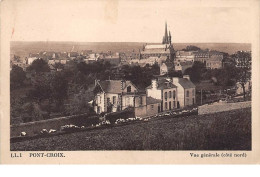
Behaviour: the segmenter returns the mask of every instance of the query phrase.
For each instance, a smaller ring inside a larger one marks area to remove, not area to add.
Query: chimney
[[[153,79],[152,82],[152,87],[153,89],[157,89],[158,84],[156,79]]]
[[[190,76],[188,75],[183,75],[183,78],[186,79],[190,80]]]
[[[123,90],[124,89],[126,84],[125,80],[121,80],[121,90]]]
[[[173,85],[174,84],[179,83],[179,77],[173,77],[172,80]]]

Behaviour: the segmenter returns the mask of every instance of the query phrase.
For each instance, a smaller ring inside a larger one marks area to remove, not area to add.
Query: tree
[[[245,86],[251,79],[251,53],[249,52],[240,51],[236,53],[235,56],[234,55],[238,67],[237,67],[236,71],[237,75],[236,79],[237,81],[241,86],[243,90],[243,97],[245,101],[246,92],[245,87]]]
[[[168,73],[168,76],[171,77],[182,77],[183,76],[181,71],[170,70]]]
[[[93,114],[93,111],[87,100],[89,100],[89,93],[84,91],[85,90],[81,90],[79,93],[75,94],[74,94],[72,99],[68,105],[65,109],[65,113],[69,115],[72,115],[86,113]]]
[[[27,70],[30,71],[35,71],[37,73],[45,72],[49,72],[50,71],[50,67],[49,67],[47,62],[45,60],[41,59],[38,59],[34,60],[30,66],[29,66]]]
[[[22,68],[18,66],[14,65],[13,64],[12,69],[10,75],[10,84],[11,90],[18,88],[22,86],[23,86],[24,82],[25,78],[26,80],[26,75]]]
[[[67,97],[68,82],[67,82],[66,78],[65,78],[63,73],[58,72],[54,74],[54,75],[51,79],[50,87],[51,91],[51,97],[54,101],[56,104],[57,111],[58,110],[60,110],[64,103],[64,101]]]
[[[201,50],[199,47],[191,45],[188,46],[184,49],[182,50],[187,51],[197,51]]]
[[[205,70],[205,65],[203,63],[195,61],[192,67],[187,69],[184,71],[184,75],[189,75],[192,82],[199,82],[202,78],[202,73],[205,72],[206,68]]]

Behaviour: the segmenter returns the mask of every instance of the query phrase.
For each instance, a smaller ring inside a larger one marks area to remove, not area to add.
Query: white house
[[[95,112],[99,113],[106,112],[114,112],[123,110],[129,107],[135,108],[134,109],[135,115],[143,117],[144,116],[153,115],[158,113],[158,108],[160,105],[161,101],[162,100],[149,97],[146,96],[146,94],[139,93],[137,88],[131,81],[117,80],[108,80],[104,81],[97,81],[94,90],[94,108]]]
[[[160,78],[152,80],[152,84],[146,88],[146,93],[148,97],[150,97],[161,100],[161,106],[160,110],[163,111],[171,110],[175,108],[177,108],[177,88],[171,81],[171,79],[167,78]]]
[[[129,106],[133,106],[134,104],[134,93],[137,93],[138,91],[137,87],[130,81],[116,80],[107,80],[103,81],[96,81],[96,85],[94,89],[94,93],[95,99],[94,97],[95,102],[94,109],[97,113],[106,112],[114,112],[125,109]]]
[[[173,77],[172,79],[172,83],[177,86],[177,94],[178,102],[180,107],[186,107],[184,106],[194,105],[196,102],[196,95],[195,86],[190,80],[190,79],[189,75],[184,75],[183,78]]]

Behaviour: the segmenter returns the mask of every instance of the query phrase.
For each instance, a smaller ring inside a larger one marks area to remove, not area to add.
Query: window
[[[174,100],[173,102],[173,108],[177,107],[176,106],[176,102]]]
[[[107,98],[107,103],[110,103],[110,98]]]
[[[101,100],[101,96],[99,96],[99,103],[101,103],[102,99]]]
[[[116,96],[113,96],[113,104],[116,104]]]
[[[173,92],[173,97],[175,100],[176,93],[175,89]]]
[[[171,102],[169,102],[169,110],[171,110]]]
[[[165,102],[165,110],[169,109],[168,108],[167,102]]]
[[[165,99],[166,101],[167,99],[167,93],[166,91],[164,95]]]
[[[127,92],[131,92],[131,86],[128,86],[127,88]]]
[[[189,90],[187,90],[186,93],[186,97],[189,97]]]
[[[151,110],[155,109],[154,108],[154,105],[151,105]]]
[[[172,96],[172,92],[170,90],[169,92],[169,98],[173,97]]]
[[[193,89],[192,92],[192,96],[195,96],[195,89]]]

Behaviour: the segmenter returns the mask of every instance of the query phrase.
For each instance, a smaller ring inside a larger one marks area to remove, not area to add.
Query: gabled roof
[[[170,47],[169,46],[169,44],[149,44],[151,45],[147,45],[146,44],[145,49],[162,49]]]
[[[98,83],[100,86],[103,92],[104,91],[106,93],[114,93],[119,94],[117,93],[122,93],[121,86],[121,80],[106,80],[104,81],[99,81]],[[131,81],[125,81],[125,88],[124,86],[123,91],[127,86],[131,84],[134,85]]]
[[[186,89],[191,88],[195,88],[195,85],[189,80],[185,78],[179,78],[179,83],[182,87]]]
[[[157,81],[158,85],[157,87],[159,90],[173,88],[177,88],[177,86],[172,83],[173,82],[166,80],[168,79],[163,78]],[[146,89],[150,89],[153,87],[151,85],[146,88]]]
[[[147,105],[159,103],[161,103],[161,100],[160,99],[156,99],[151,97],[147,97],[146,102]]]

